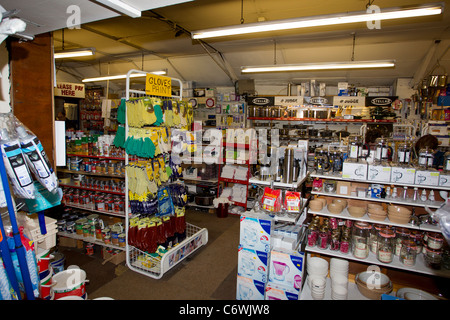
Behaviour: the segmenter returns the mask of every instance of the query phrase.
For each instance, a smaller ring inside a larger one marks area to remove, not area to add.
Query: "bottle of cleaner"
[[[11,182],[14,192],[18,197],[28,199],[35,199],[35,188],[31,174],[23,155],[21,149],[19,141],[16,139],[10,139],[7,129],[3,128],[1,131],[0,144],[1,151],[6,170]]]
[[[48,191],[52,192],[56,191],[58,184],[56,176],[42,145],[39,139],[34,135],[28,133],[23,126],[18,126],[16,130],[18,134],[21,148],[23,154],[31,171],[32,171],[36,178]]]

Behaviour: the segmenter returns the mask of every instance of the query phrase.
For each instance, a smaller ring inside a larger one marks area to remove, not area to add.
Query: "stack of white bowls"
[[[324,298],[326,285],[326,278],[316,276],[311,279],[311,283],[310,285],[311,291],[311,295],[314,300],[321,300]]]
[[[331,296],[333,300],[346,300],[348,292],[348,276],[349,262],[344,259],[332,258],[330,261],[330,269],[331,287],[332,289]]]
[[[326,280],[328,273],[329,265],[328,261],[322,258],[318,257],[312,257],[308,254],[307,261],[308,284],[311,289],[311,294],[314,300],[318,300],[323,299],[325,291],[326,284]]]

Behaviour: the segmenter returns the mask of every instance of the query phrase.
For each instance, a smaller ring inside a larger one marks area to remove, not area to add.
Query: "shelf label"
[[[171,78],[162,76],[154,75],[156,74],[147,73],[146,76],[146,83],[145,90],[147,95],[151,95],[167,97],[171,97],[172,93]]]
[[[274,102],[275,105],[280,106],[299,106],[303,105],[304,101],[303,96],[276,96]]]
[[[334,96],[333,99],[333,105],[338,106],[345,106],[364,107],[366,102],[366,101],[365,97],[355,96]]]

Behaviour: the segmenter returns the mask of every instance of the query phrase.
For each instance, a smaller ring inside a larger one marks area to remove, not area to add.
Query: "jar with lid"
[[[319,232],[317,222],[316,224],[313,220],[309,226],[308,229],[307,240],[307,244],[309,247],[313,247],[316,245],[318,237]]]
[[[369,242],[371,251],[376,254],[378,245],[378,235],[383,226],[379,224],[373,224],[372,227]]]
[[[450,270],[450,247],[447,245],[446,244],[442,250],[442,265],[445,269]]]
[[[415,242],[416,254],[418,254],[422,253],[423,247],[423,234],[421,231],[415,230],[411,230],[411,233],[410,238]]]
[[[450,173],[450,151],[449,151],[444,154],[444,159],[443,168],[444,172],[449,173]]]
[[[347,161],[350,162],[358,162],[360,155],[361,157],[362,149],[362,145],[363,145],[361,136],[359,135],[350,135],[348,138],[348,146],[349,144],[348,152],[348,156]]]
[[[341,237],[340,241],[340,245],[339,249],[341,253],[345,253],[345,254],[349,252],[350,245],[351,239],[351,238],[349,234],[343,234]]]
[[[388,161],[389,157],[389,150],[392,154],[392,149],[388,144],[388,140],[383,137],[379,137],[381,138],[377,138],[375,142],[376,146],[374,159],[374,163],[376,163],[380,164],[383,162]]]
[[[396,230],[395,245],[395,249],[394,254],[399,257],[402,246],[403,239],[404,240],[409,240],[410,238],[410,230],[406,228],[397,228]]]
[[[435,151],[428,147],[426,147],[419,150],[418,163],[420,168],[423,169],[427,169],[432,168],[434,160],[435,155]]]
[[[368,257],[369,251],[369,244],[371,225],[365,222],[357,222],[353,225],[352,236],[352,252],[355,258],[364,259]]]
[[[333,229],[331,236],[330,243],[330,250],[336,251],[340,249],[340,233],[339,229]]]
[[[438,270],[441,268],[442,256],[442,250],[438,250],[430,248],[426,246],[425,249],[425,259],[426,265],[432,269]]]
[[[416,244],[413,240],[409,239],[411,240],[403,240],[400,255],[400,262],[401,262],[406,266],[414,266],[415,264],[417,252]]]
[[[385,228],[379,231],[377,243],[378,241],[377,250],[377,258],[380,262],[387,263],[391,263],[393,260],[395,244],[395,233],[391,229]]]
[[[400,143],[397,148],[397,154],[396,161],[397,159],[397,164],[401,166],[407,166],[410,164],[411,156],[411,151],[412,147],[410,142],[405,141]]]
[[[326,225],[322,225],[319,230],[318,239],[318,247],[321,249],[327,249],[328,245],[329,235],[328,228]]]
[[[438,250],[442,249],[444,242],[444,238],[442,234],[438,233],[431,232],[427,234],[427,246],[432,249]]]

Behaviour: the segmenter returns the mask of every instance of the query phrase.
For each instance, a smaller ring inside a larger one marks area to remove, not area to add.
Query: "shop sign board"
[[[274,101],[274,105],[279,106],[299,106],[303,105],[303,100],[304,102],[303,96],[276,96]]]
[[[336,106],[345,106],[364,107],[366,104],[366,99],[365,97],[357,96],[334,96],[333,99],[333,105]]]
[[[271,97],[257,96],[255,97],[249,97],[247,98],[247,102],[249,105],[266,106],[273,106],[275,102],[275,100],[273,96]]]
[[[373,97],[366,97],[366,106],[389,106],[399,97],[395,96],[377,96]]]
[[[332,105],[333,101],[333,96],[314,96],[312,97],[304,97],[306,104],[313,105]]]
[[[54,91],[54,95],[57,96],[67,97],[78,98],[85,98],[85,85],[83,84],[74,83],[62,82],[57,82],[57,84]]]
[[[171,97],[172,93],[171,78],[157,75],[149,73],[147,73],[146,76],[146,83],[145,90],[147,95],[151,95],[167,97]]]

